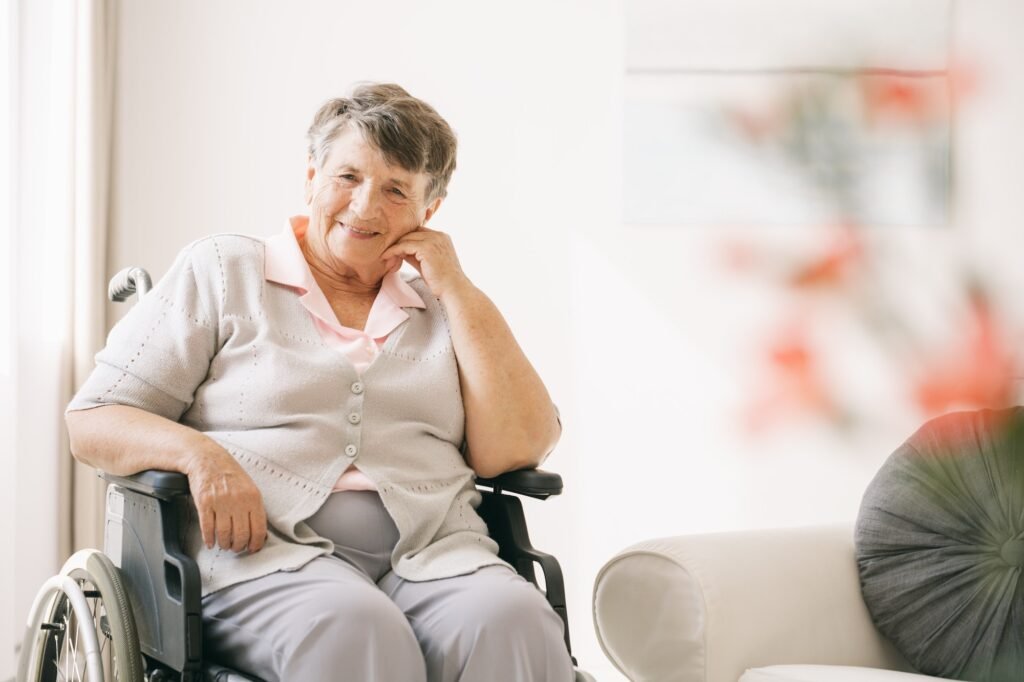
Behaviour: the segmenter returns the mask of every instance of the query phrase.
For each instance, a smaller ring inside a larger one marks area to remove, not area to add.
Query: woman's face
[[[387,267],[379,258],[382,253],[401,238],[427,221],[441,203],[440,197],[428,205],[424,199],[428,178],[425,173],[414,173],[398,166],[389,165],[380,151],[366,141],[359,130],[349,126],[332,144],[320,168],[311,158],[307,171],[306,200],[311,215],[305,240],[312,240],[323,257],[339,261],[341,265],[357,268]]]

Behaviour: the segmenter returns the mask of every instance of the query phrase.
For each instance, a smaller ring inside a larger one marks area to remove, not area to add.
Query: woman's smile
[[[348,235],[356,239],[368,240],[380,235],[380,233],[375,231],[357,228],[353,226],[336,220],[336,225],[343,229],[346,235]]]

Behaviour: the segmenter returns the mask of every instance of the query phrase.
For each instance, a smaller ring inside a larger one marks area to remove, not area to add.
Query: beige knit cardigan
[[[134,406],[197,429],[223,446],[253,478],[262,493],[270,528],[267,543],[260,552],[236,554],[226,549],[204,547],[194,515],[190,521],[186,547],[199,564],[205,595],[239,582],[279,571],[294,570],[333,549],[332,542],[315,534],[305,522],[327,499],[338,476],[353,462],[374,482],[401,535],[392,555],[392,569],[405,580],[422,581],[469,573],[484,565],[503,564],[476,510],[480,500],[473,474],[461,454],[465,420],[456,361],[444,309],[418,276],[408,281],[426,303],[426,309],[407,308],[410,317],[389,336],[378,357],[360,377],[343,355],[324,344],[296,290],[264,280],[265,243],[257,238],[224,234],[201,239],[186,248],[158,284],[112,329],[105,348],[96,356],[97,366],[68,407],[69,411],[114,404]]]

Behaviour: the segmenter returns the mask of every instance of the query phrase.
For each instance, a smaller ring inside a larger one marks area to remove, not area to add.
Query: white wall
[[[625,58],[622,8],[617,0],[527,0],[517,3],[391,3],[133,0],[120,3],[111,272],[132,262],[161,275],[181,245],[220,230],[265,235],[278,231],[286,215],[300,210],[304,131],[317,104],[359,80],[393,80],[434,104],[459,132],[461,152],[449,199],[432,226],[451,232],[467,272],[500,306],[564,412],[566,436],[548,465],[567,479],[564,497],[528,507],[536,546],[557,552],[566,570],[575,651],[582,664],[603,679],[617,679],[595,642],[588,605],[594,574],[615,551],[646,537],[694,532],[853,520],[863,488],[885,456],[917,425],[913,414],[893,413],[871,437],[850,441],[819,430],[785,432],[761,443],[749,440],[735,428],[735,408],[743,390],[736,355],[757,327],[761,298],[714,267],[715,235],[692,229],[628,228],[620,224],[621,99]],[[898,235],[926,269],[932,249],[972,249],[1006,275],[1010,289],[1024,283],[1012,265],[1023,239],[1014,227],[1021,203],[1013,174],[1021,154],[1022,87],[1008,67],[1024,63],[1013,31],[1021,25],[1020,8],[1008,0],[975,3],[957,22],[972,55],[993,65],[984,98],[972,105],[958,129],[962,191],[955,228],[944,235],[909,231]],[[795,242],[805,236],[797,231],[780,239]]]

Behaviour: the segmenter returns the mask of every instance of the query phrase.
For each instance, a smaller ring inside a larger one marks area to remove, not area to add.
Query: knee
[[[450,605],[451,615],[458,620],[454,636],[441,656],[428,657],[428,668],[435,670],[462,669],[465,679],[490,679],[498,681],[572,680],[572,665],[564,641],[564,628],[562,620],[536,588],[523,580],[505,579],[481,579],[483,591],[470,590],[462,594]],[[440,674],[437,679],[453,679]]]
[[[469,600],[460,606],[459,611],[467,633],[476,633],[477,637],[492,635],[506,640],[510,637],[528,641],[540,638],[556,642],[562,640],[564,627],[560,618],[537,589],[525,581],[516,581],[488,590],[486,598]]]
[[[392,638],[400,641],[405,633],[413,637],[408,622],[398,608],[384,595],[375,589],[334,594],[326,598],[321,596],[311,601],[309,612],[304,621],[307,625],[304,639],[324,639],[329,642],[348,641],[356,642]]]
[[[408,622],[398,608],[383,594],[375,590],[346,592],[342,594],[320,595],[303,603],[298,621],[301,626],[292,633],[281,654],[288,658],[314,656],[318,659],[335,659],[342,664],[351,662],[354,656],[364,657],[385,656],[390,652],[419,656],[418,644]]]

